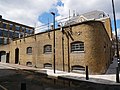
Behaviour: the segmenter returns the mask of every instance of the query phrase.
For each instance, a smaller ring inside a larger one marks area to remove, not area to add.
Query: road
[[[0,90],[21,90],[21,85],[26,84],[26,86],[27,90],[43,90],[41,86],[39,84],[39,80],[37,80],[38,76],[39,76],[41,75],[36,75],[32,72],[30,72],[22,70],[15,70],[17,69],[10,66],[6,65],[0,63]]]
[[[0,90],[120,90],[120,86],[118,85],[108,85],[95,83],[82,81],[80,79],[80,81],[59,79],[48,77],[45,76],[45,75],[32,71],[35,69],[31,70],[30,69],[30,67],[22,66],[18,65],[8,64],[0,63]],[[21,89],[21,85],[26,85],[26,89]],[[25,68],[29,68],[28,70],[25,70]],[[21,67],[21,69],[18,68]]]
[[[75,88],[73,84],[73,87],[70,86],[70,81],[60,80],[46,77],[44,74],[36,73],[32,72],[34,71],[29,71],[18,69],[17,70],[15,66],[12,66],[8,64],[0,63],[0,90],[79,90],[79,89],[77,86],[78,89]],[[21,89],[21,85],[26,85],[26,89]]]

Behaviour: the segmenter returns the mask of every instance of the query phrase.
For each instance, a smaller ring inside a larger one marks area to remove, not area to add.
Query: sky
[[[70,11],[70,15],[73,15],[73,11],[74,12],[78,14],[81,14],[95,10],[100,10],[106,12],[110,16],[112,23],[113,29],[113,33],[114,31],[113,19],[112,8],[112,0],[87,0],[89,1],[81,0],[0,0],[0,15],[2,15],[2,18],[9,20],[11,20],[22,24],[29,25],[36,28],[42,25],[52,21],[53,16],[49,13],[52,12],[54,12],[56,16],[56,20],[58,20],[62,18],[70,16],[69,15],[69,9]],[[118,34],[120,37],[120,8],[119,10],[120,4],[120,0],[114,0],[115,6],[116,16],[117,22],[117,26]],[[36,29],[36,33],[38,32],[42,32],[43,30],[38,29],[38,30]]]

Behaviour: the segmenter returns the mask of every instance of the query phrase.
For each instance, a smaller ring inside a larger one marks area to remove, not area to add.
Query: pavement
[[[55,75],[52,69],[43,69],[31,67],[21,65],[17,64],[3,63],[0,62],[0,69],[17,69],[15,70],[19,69],[26,70],[31,70],[37,73],[44,73],[48,75],[48,77],[55,78],[60,78],[72,80],[76,80],[88,82],[98,83],[103,84],[116,85],[120,85],[120,83],[116,83],[116,73],[115,75],[116,69],[115,69],[117,65],[117,59],[114,59],[113,62],[108,69],[106,73],[107,74],[101,75],[89,75],[89,80],[86,80],[86,75],[84,74],[69,72],[71,73],[56,70],[56,71]]]
[[[115,74],[116,72],[116,67],[118,66],[117,59],[118,58],[114,58],[114,59],[108,69],[106,73],[107,74]]]

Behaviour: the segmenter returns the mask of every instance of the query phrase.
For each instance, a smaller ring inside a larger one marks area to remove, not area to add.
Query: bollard
[[[88,66],[86,66],[86,80],[89,80],[88,70]]]
[[[26,83],[21,83],[21,90],[26,90]]]
[[[119,83],[119,67],[116,67],[116,83]]]

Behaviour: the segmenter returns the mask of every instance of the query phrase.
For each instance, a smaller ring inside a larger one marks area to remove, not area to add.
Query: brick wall
[[[111,59],[111,42],[108,34],[102,22],[96,21],[87,21],[89,22],[85,22],[74,25],[72,25],[69,27],[65,27],[63,28],[65,32],[66,33],[62,33],[59,29],[56,29],[55,33],[56,37],[55,36],[56,54],[55,52],[56,60],[56,69],[61,70],[63,70],[63,52],[62,48],[64,44],[64,66],[66,71],[69,71],[68,66],[70,66],[70,70],[71,72],[71,67],[75,65],[79,65],[84,67],[87,65],[89,68],[89,73],[92,74],[104,74],[107,69],[110,63]],[[44,53],[44,45],[52,45],[52,50],[53,48],[53,31],[48,32],[44,33],[36,34],[36,40],[34,35],[21,39],[16,40],[14,41],[10,44],[5,46],[1,46],[0,49],[1,52],[3,50],[10,51],[10,63],[15,63],[15,49],[18,48],[19,48],[19,63],[23,65],[26,65],[26,62],[31,61],[33,66],[36,66],[40,68],[45,68],[42,66],[46,63],[48,63],[52,64],[52,69],[53,67],[53,53]],[[84,42],[84,52],[71,52],[71,43],[76,41],[80,41]],[[32,47],[32,54],[26,54],[26,48],[28,47]],[[64,37],[64,43],[62,46],[62,34]],[[68,59],[70,62],[70,64],[68,64]],[[68,50],[68,46],[69,44],[69,48]],[[67,37],[68,35],[68,39]],[[68,54],[69,52],[69,56]]]

